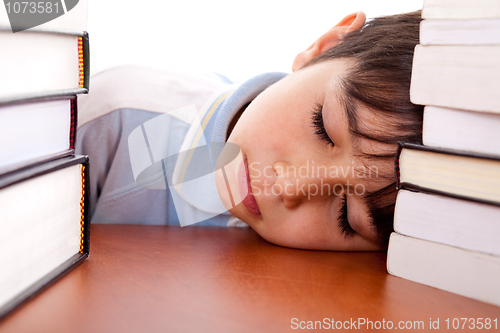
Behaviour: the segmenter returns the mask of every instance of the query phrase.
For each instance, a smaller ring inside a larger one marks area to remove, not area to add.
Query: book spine
[[[399,164],[400,158],[400,157],[404,144],[403,142],[398,142],[398,145],[395,158],[395,169],[396,183],[396,187],[398,190],[401,189],[400,166],[400,162]]]
[[[85,177],[85,165],[81,165],[81,177],[82,191],[82,195],[80,201],[80,253],[83,253],[84,243],[85,219],[85,215],[84,213],[86,208],[85,205],[85,184],[86,186]]]
[[[77,120],[78,116],[77,111],[77,99],[75,95],[75,98],[71,99],[70,102],[71,114],[70,123],[70,127],[69,148],[74,150],[75,148],[76,133],[77,127]]]
[[[83,86],[80,87],[87,89],[86,90],[87,93],[89,89],[90,70],[89,37],[88,33],[86,32],[85,31],[81,37],[82,45],[82,61],[83,71],[79,74],[82,76],[83,74]]]
[[[84,254],[89,254],[90,244],[90,219],[91,215],[90,196],[90,180],[89,182],[90,175],[89,164],[89,160],[88,156],[85,156],[85,160],[82,164],[82,199],[81,206],[82,210],[81,223],[82,232],[81,239],[81,245],[80,252]]]
[[[84,77],[85,79],[84,70],[84,66],[83,47],[83,39],[82,37],[78,37],[78,55],[79,61],[78,59],[79,69],[79,80],[78,85],[80,88],[84,88]]]

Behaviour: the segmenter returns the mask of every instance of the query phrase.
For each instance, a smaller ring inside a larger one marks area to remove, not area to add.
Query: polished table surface
[[[414,325],[413,321],[423,321],[425,331],[429,330],[429,320],[439,320],[440,328],[446,329],[446,318],[500,318],[500,308],[388,275],[385,264],[386,253],[357,253],[296,250],[273,245],[265,241],[249,228],[230,228],[110,225],[92,225],[90,257],[81,265],[36,297],[5,318],[0,324],[0,332],[246,332],[278,332],[297,331],[296,326],[307,327],[308,321],[321,321],[324,329],[328,327],[324,322],[357,321],[352,329],[365,330],[367,326],[359,326],[359,317],[383,326],[392,320],[394,327],[402,320],[404,325]]]

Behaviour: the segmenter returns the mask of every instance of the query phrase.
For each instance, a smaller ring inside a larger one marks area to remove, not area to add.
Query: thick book
[[[422,192],[417,192],[405,190],[400,190],[397,196],[394,219],[394,231],[400,234],[417,238],[436,242],[470,250],[488,253],[500,256],[500,206],[492,205]]]
[[[473,45],[496,44],[500,44],[500,18],[495,19],[458,19],[454,20],[442,19],[432,19],[420,21],[420,44],[425,45]]]
[[[44,97],[59,96],[71,94],[87,93],[89,83],[89,46],[87,33],[75,34],[49,33],[30,31],[23,31],[16,33],[6,30],[0,30],[0,44],[2,48],[0,56],[0,71],[1,75],[0,86],[0,104],[10,103],[14,101],[35,99]]]
[[[426,106],[424,110],[422,139],[424,145],[441,148],[445,148],[466,151],[473,153],[481,153],[491,155],[500,155],[500,114],[496,113],[474,112],[464,110],[430,106]]]
[[[74,150],[77,124],[77,105],[76,96],[65,96],[67,97],[41,99],[36,101],[5,105],[0,105],[0,152],[0,174],[4,173],[43,161],[53,159],[72,154]]]
[[[9,12],[16,15],[25,14],[23,18],[30,30],[46,31],[51,32],[79,32],[87,30],[88,0],[69,0],[46,2],[42,2],[39,6],[37,2],[27,2],[12,0],[5,0],[4,5],[0,6],[0,28],[11,29],[13,24],[9,18]],[[46,11],[50,11],[49,15],[38,15]],[[34,13],[30,18],[29,13]],[[14,24],[19,23],[17,20]]]
[[[422,11],[422,17],[425,19],[451,19],[474,18],[500,18],[500,2],[497,0],[424,0]]]
[[[500,205],[500,157],[477,154],[469,154],[459,151],[435,148],[416,144],[400,143],[398,149],[395,166],[399,188],[420,191],[425,191],[470,200]]]
[[[500,306],[500,261],[500,257],[484,253],[466,250],[451,246],[429,241],[401,235],[393,232],[390,237],[387,259],[387,269],[390,274],[416,282],[478,300]]]
[[[413,104],[428,105],[488,112],[500,112],[500,100],[497,95],[500,88],[499,80],[500,74],[500,45],[462,46],[427,46],[417,45],[414,55],[410,91],[410,98]]]
[[[72,156],[48,162],[14,173],[0,176],[0,267],[2,268],[0,276],[0,318],[5,315],[64,275],[85,260],[89,252],[89,241],[90,215],[88,182],[89,174],[87,156]]]

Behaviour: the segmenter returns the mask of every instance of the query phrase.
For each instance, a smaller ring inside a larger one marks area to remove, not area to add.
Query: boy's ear
[[[297,70],[310,60],[332,47],[338,44],[340,39],[346,34],[348,33],[362,28],[366,20],[366,15],[362,12],[356,12],[345,17],[336,25],[317,40],[308,48],[304,51],[298,54],[295,58],[292,67],[292,72]]]

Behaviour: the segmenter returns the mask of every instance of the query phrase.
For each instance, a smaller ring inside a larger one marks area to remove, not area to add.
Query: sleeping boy
[[[291,74],[265,73],[238,85],[220,76],[199,76],[172,71],[164,72],[132,66],[113,68],[93,75],[91,94],[79,98],[79,123],[77,153],[90,155],[92,223],[187,224],[225,226],[249,226],[270,243],[294,248],[345,251],[383,250],[387,245],[392,226],[396,193],[394,161],[398,141],[420,143],[423,107],[410,103],[409,94],[413,50],[418,41],[420,12],[376,18],[367,23],[362,11],[346,17],[295,58]],[[188,174],[182,166],[190,163],[201,169],[196,156],[208,156],[211,163],[196,182],[179,182]],[[138,180],[155,161],[156,171],[164,174],[163,184]],[[236,147],[232,154],[236,158],[217,166],[227,148]]]

